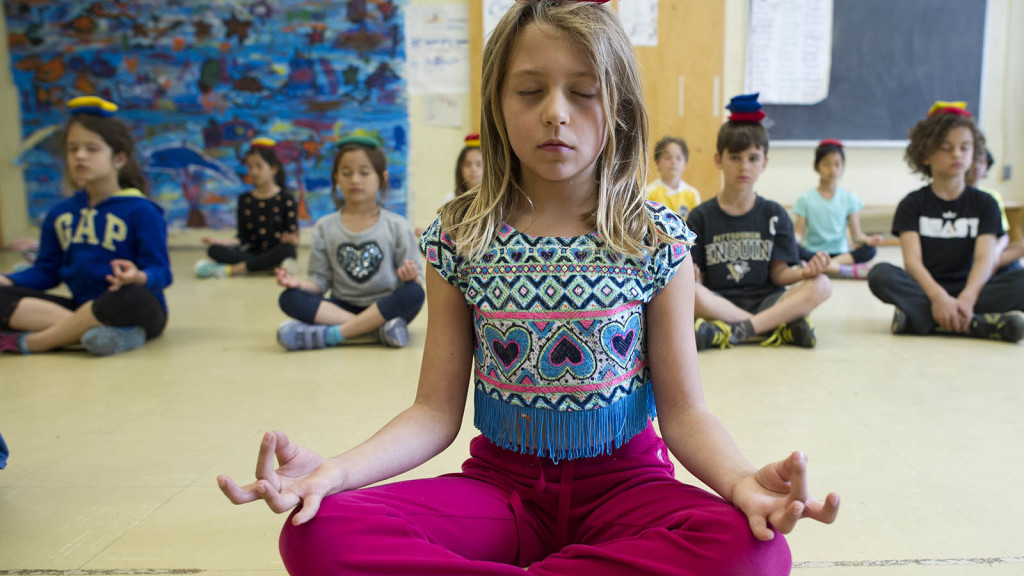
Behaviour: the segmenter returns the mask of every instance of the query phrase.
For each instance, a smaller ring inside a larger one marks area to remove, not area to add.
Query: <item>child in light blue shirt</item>
[[[870,266],[867,262],[874,258],[877,246],[884,240],[881,235],[867,236],[860,230],[859,213],[864,205],[858,196],[849,190],[837,186],[845,166],[845,156],[842,145],[838,140],[821,140],[815,152],[815,170],[820,176],[819,187],[802,192],[793,208],[795,233],[801,244],[800,249],[801,260],[808,261],[818,252],[826,252],[833,258],[825,273],[833,277],[866,279]],[[851,251],[848,236],[852,236],[857,247]]]

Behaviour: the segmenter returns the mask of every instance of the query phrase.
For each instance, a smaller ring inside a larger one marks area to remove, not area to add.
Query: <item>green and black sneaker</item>
[[[714,347],[721,349],[731,348],[732,344],[730,343],[731,329],[727,323],[717,320],[708,321],[699,317],[695,322],[696,348],[699,351]]]
[[[968,332],[971,337],[999,340],[1014,343],[1020,341],[1024,336],[1024,312],[1014,310],[1007,312],[1000,313],[978,314],[973,317]]]
[[[814,348],[816,345],[816,338],[813,325],[806,316],[787,324],[782,324],[771,333],[760,345],[774,347],[783,344],[792,344],[800,347],[809,348]]]

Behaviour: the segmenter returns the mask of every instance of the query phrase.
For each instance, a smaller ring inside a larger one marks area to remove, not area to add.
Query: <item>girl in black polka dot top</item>
[[[265,137],[253,140],[245,161],[253,189],[239,196],[237,211],[237,238],[231,239],[203,238],[204,243],[209,244],[208,254],[211,260],[203,259],[196,263],[196,273],[199,278],[219,278],[242,275],[252,272],[271,271],[279,267],[294,269],[298,239],[297,202],[291,194],[285,190],[285,170],[274,150],[275,142]]]

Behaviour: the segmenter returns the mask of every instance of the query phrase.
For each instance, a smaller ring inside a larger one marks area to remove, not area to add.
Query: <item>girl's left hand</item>
[[[402,283],[413,281],[419,279],[419,268],[415,260],[405,260],[402,265],[398,268],[396,272],[399,279]]]
[[[110,284],[109,291],[117,291],[122,285],[139,284],[145,284],[147,280],[146,276],[132,261],[123,259],[116,259],[111,261],[112,274],[107,274],[106,279]]]
[[[837,516],[840,503],[839,494],[829,493],[823,503],[810,495],[807,483],[807,458],[802,452],[795,452],[786,459],[766,465],[755,473],[740,480],[733,489],[733,502],[747,517],[752,532],[757,539],[765,541],[774,539],[772,528],[784,534],[789,533],[800,519],[807,517],[828,524],[832,523]]]
[[[299,244],[299,236],[297,232],[285,232],[280,235],[279,239],[281,243],[297,245]]]
[[[880,234],[876,234],[867,238],[866,244],[872,247],[876,247],[880,245],[884,242],[884,236]]]

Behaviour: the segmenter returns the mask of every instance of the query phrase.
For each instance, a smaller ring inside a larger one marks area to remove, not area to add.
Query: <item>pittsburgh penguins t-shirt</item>
[[[944,285],[964,282],[968,278],[973,261],[976,238],[982,234],[1002,235],[1003,231],[998,203],[991,196],[968,186],[961,195],[952,201],[945,201],[938,197],[929,185],[907,195],[899,204],[894,218],[892,232],[897,237],[903,232],[918,232],[920,239],[923,264],[937,282]]]
[[[800,263],[792,223],[785,209],[777,203],[756,195],[753,208],[741,216],[732,216],[722,210],[716,197],[701,204],[690,213],[686,224],[697,234],[697,246],[692,252],[694,260],[704,276],[704,285],[725,297],[763,297],[782,289],[771,281],[770,272],[771,261],[776,260],[792,265]]]

